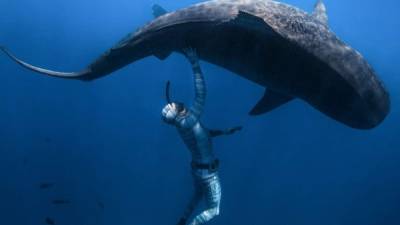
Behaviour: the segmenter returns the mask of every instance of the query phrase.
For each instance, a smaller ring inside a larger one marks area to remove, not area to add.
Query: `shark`
[[[309,13],[294,6],[273,0],[211,0],[170,12],[157,5],[153,7],[154,20],[126,36],[84,69],[77,72],[61,72],[38,67],[21,60],[4,47],[0,48],[12,59],[27,69],[50,76],[87,81],[92,81],[108,75],[129,64],[149,56],[154,56],[164,61],[173,52],[182,53],[182,49],[189,47],[196,49],[200,59],[224,68],[252,82],[265,88],[265,94],[248,114],[259,115],[267,113],[295,99],[301,99],[329,117],[351,128],[365,130],[374,128],[383,122],[390,110],[390,95],[374,70],[362,55],[339,38],[330,28],[328,22],[327,9],[323,1],[317,1],[313,12]]]

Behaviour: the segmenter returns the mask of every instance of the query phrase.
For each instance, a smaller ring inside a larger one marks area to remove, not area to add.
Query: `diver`
[[[166,90],[166,97],[168,104],[163,108],[162,113],[163,121],[176,127],[179,134],[190,151],[192,156],[192,161],[191,166],[195,189],[193,196],[177,225],[185,225],[199,202],[204,198],[206,205],[206,209],[194,217],[190,225],[199,225],[207,222],[219,215],[220,202],[221,198],[221,187],[218,174],[219,161],[215,156],[212,147],[212,138],[222,135],[230,135],[242,129],[242,127],[236,127],[225,130],[210,130],[204,127],[200,120],[204,108],[206,93],[205,81],[198,60],[197,54],[193,49],[189,48],[182,51],[191,64],[194,75],[195,97],[193,105],[189,110],[183,103],[171,101],[169,93],[170,87],[170,82],[167,83]]]

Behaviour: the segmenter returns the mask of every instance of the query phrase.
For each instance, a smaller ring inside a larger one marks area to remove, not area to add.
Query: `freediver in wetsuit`
[[[204,78],[199,64],[196,52],[192,49],[186,49],[183,52],[191,64],[194,75],[195,97],[193,106],[189,109],[182,103],[176,102],[172,102],[169,95],[169,82],[167,83],[166,96],[168,104],[162,109],[162,117],[165,122],[176,127],[185,144],[190,150],[192,157],[192,161],[191,165],[195,188],[195,192],[183,215],[177,225],[185,225],[200,200],[204,199],[206,204],[206,209],[199,214],[195,216],[190,225],[199,225],[208,222],[219,214],[221,195],[221,187],[218,174],[219,161],[215,156],[212,147],[212,138],[222,135],[230,135],[242,129],[242,127],[236,127],[225,130],[210,130],[204,127],[200,120],[201,115],[203,111],[206,94],[206,90]]]

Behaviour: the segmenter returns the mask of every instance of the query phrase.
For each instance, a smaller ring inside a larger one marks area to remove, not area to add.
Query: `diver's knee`
[[[220,214],[220,210],[219,207],[217,207],[209,209],[209,212],[211,217],[215,217],[219,215]]]
[[[215,211],[216,216],[218,216],[220,214],[220,210],[218,206],[217,208],[216,206]]]

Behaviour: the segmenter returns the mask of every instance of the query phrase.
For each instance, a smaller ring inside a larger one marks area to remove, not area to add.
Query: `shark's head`
[[[293,19],[287,22],[291,25],[279,27],[279,31],[282,36],[286,38],[290,42],[285,42],[284,48],[288,54],[281,54],[286,58],[290,57],[296,59],[296,63],[292,63],[293,67],[288,67],[286,74],[303,74],[300,76],[293,76],[286,81],[287,92],[293,95],[301,98],[331,117],[351,127],[359,129],[370,129],[375,127],[381,123],[390,111],[390,100],[388,92],[372,67],[362,55],[348,44],[343,41],[329,28],[328,17],[326,14],[326,8],[322,1],[318,1],[313,15],[302,15],[303,20]],[[271,24],[284,25],[278,21],[272,21]]]
[[[372,67],[360,53],[339,39],[332,33],[328,33],[325,39],[320,39],[319,45],[311,51],[318,59],[314,61],[313,71],[309,73],[316,72],[323,75],[314,79],[315,83],[319,88],[314,88],[317,93],[312,93],[312,97],[309,98],[315,106],[332,117],[352,127],[360,129],[370,129],[375,127],[381,123],[390,111],[390,100],[388,92]]]
[[[390,100],[389,95],[386,89],[376,73],[360,53],[349,46],[330,33],[327,39],[316,40],[312,45],[306,47],[306,53],[302,54],[301,60],[307,67],[299,67],[304,75],[301,80],[295,80],[296,87],[291,89],[297,91],[296,96],[299,96],[318,109],[331,117],[354,128],[361,129],[370,129],[375,127],[381,123],[386,117],[390,110]]]

